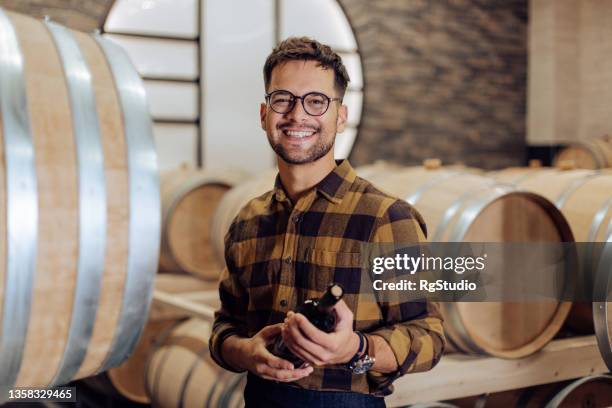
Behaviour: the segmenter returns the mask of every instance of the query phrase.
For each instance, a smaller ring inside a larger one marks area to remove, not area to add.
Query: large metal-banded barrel
[[[489,178],[461,171],[451,171],[433,166],[386,170],[382,169],[379,173],[370,173],[367,179],[377,187],[414,205],[426,220],[429,240],[435,242],[527,242],[533,241],[564,242],[574,240],[563,216],[550,201],[538,195],[516,190],[509,186],[497,184]],[[488,354],[506,358],[520,358],[539,350],[554,337],[568,314],[571,304],[566,302],[543,302],[532,303],[468,302],[440,303],[445,319],[445,331],[452,349],[469,353]]]
[[[599,169],[612,167],[612,135],[606,135],[601,137],[574,143],[560,151],[555,158],[554,162],[555,166],[562,162],[569,161],[573,162],[576,168],[587,169]]]
[[[68,30],[52,22],[44,22],[0,10],[0,192],[0,302],[2,327],[0,334],[0,400],[13,387],[39,387],[64,383],[119,365],[133,351],[146,321],[159,254],[160,208],[157,162],[152,137],[152,127],[142,82],[125,53],[106,39]]]
[[[576,241],[585,243],[586,249],[580,252],[583,256],[580,260],[581,278],[592,286],[594,276],[600,276],[603,281],[594,287],[611,290],[612,286],[608,286],[607,279],[612,273],[612,173],[606,171],[576,170],[564,170],[549,168],[541,170],[526,170],[520,174],[518,170],[497,172],[493,176],[498,180],[503,180],[514,183],[520,188],[535,192],[548,198],[559,208],[568,221]],[[593,332],[594,326],[593,311],[599,316],[596,320],[600,322],[595,331],[600,341],[600,349],[609,366],[612,366],[612,354],[610,350],[612,344],[608,320],[612,322],[606,310],[611,307],[609,303],[600,302],[596,304],[575,303],[568,319],[568,326],[574,330],[583,333]],[[612,295],[609,291],[608,299]]]
[[[190,319],[177,327],[161,339],[159,346],[148,361],[146,372],[146,388],[153,406],[163,408],[198,407],[240,408],[244,405],[243,398],[243,391],[246,384],[246,376],[233,373],[219,367],[211,358],[209,352],[208,341],[211,331],[210,323],[197,319]]]
[[[197,170],[185,167],[162,173],[160,186],[162,201],[162,241],[160,261],[160,270],[168,272],[186,272],[207,280],[216,280],[224,265],[224,260],[214,253],[211,238],[211,229],[214,213],[224,194],[231,188],[244,179],[244,174],[238,170],[214,171]]]
[[[263,172],[242,183],[238,184],[224,195],[216,209],[213,217],[213,221],[211,225],[211,234],[213,249],[221,264],[225,266],[224,247],[224,238],[232,222],[243,206],[247,204],[250,200],[261,195],[274,188],[275,177],[279,170],[275,168]]]

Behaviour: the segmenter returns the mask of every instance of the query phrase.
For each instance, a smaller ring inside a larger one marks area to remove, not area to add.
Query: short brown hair
[[[340,56],[336,53],[328,46],[308,37],[289,37],[280,43],[267,58],[263,70],[265,87],[267,91],[271,81],[272,72],[275,67],[285,62],[294,60],[311,61],[317,61],[319,66],[325,69],[333,69],[334,73],[334,84],[339,97],[343,98],[345,92],[350,78]]]

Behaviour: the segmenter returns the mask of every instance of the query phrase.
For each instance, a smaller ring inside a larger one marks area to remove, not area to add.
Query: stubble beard
[[[320,137],[315,144],[305,154],[300,157],[296,157],[288,152],[281,143],[274,143],[271,137],[268,135],[268,140],[275,153],[287,163],[295,165],[311,163],[320,159],[326,155],[333,147],[335,140],[335,135],[329,142],[325,143]],[[322,136],[318,128],[319,136]],[[282,133],[282,128],[278,130]],[[280,136],[284,138],[284,135]]]

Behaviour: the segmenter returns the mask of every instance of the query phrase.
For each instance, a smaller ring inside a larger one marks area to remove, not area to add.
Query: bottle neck
[[[343,296],[343,291],[341,287],[336,284],[332,284],[326,291],[321,298],[318,299],[316,306],[319,311],[325,311],[333,307]]]

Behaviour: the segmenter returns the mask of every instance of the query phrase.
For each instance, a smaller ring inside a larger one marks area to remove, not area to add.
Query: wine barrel
[[[211,228],[214,212],[226,192],[244,178],[244,174],[238,171],[207,171],[184,167],[161,174],[160,186],[162,205],[162,242],[160,258],[160,270],[166,272],[186,272],[204,279],[216,281],[224,265],[223,259],[219,259],[214,252],[211,243]]]
[[[612,376],[608,375],[595,375],[593,376],[584,377],[573,382],[563,388],[552,398],[546,402],[545,408],[561,408],[584,407],[608,407],[612,406]],[[533,394],[531,398],[537,397]]]
[[[576,241],[588,243],[597,242],[606,242],[612,233],[612,173],[587,170],[564,170],[551,168],[540,170],[532,170],[528,169],[522,172],[515,170],[500,171],[494,174],[496,180],[512,183],[520,188],[540,194],[552,201],[563,213],[571,228]],[[593,333],[592,304],[576,303],[573,307],[567,322],[570,329],[582,334]],[[592,244],[590,249],[585,251],[580,263],[582,273],[582,279],[589,279],[593,277],[597,266],[597,261],[601,256],[601,244]],[[587,282],[592,284],[592,280]]]
[[[599,407],[603,408],[612,406],[612,376],[606,374],[589,376],[571,381],[539,385],[531,387],[505,391],[473,397],[464,398],[451,401],[461,407],[497,408],[497,407],[550,408]]]
[[[0,154],[3,159],[0,165],[0,302],[2,325],[0,341],[0,399],[5,398],[7,389],[18,387],[41,387],[69,382],[120,365],[133,350],[145,324],[151,298],[159,251],[160,223],[158,174],[150,118],[142,82],[125,53],[118,47],[101,37],[75,32],[49,21],[44,22],[0,10]]]
[[[604,136],[574,143],[563,149],[556,155],[554,162],[554,166],[564,161],[571,161],[575,164],[576,168],[587,169],[599,169],[612,167],[612,135],[604,135]]]
[[[209,355],[208,341],[211,331],[210,323],[196,319],[190,319],[174,329],[167,335],[161,338],[158,347],[149,360],[146,369],[146,388],[153,406],[162,408],[179,407],[198,407],[196,406],[227,408],[238,408],[243,406],[243,391],[246,384],[246,376],[242,374],[236,374],[220,368]]]
[[[447,170],[434,167],[414,167],[369,175],[368,180],[381,189],[414,205],[425,219],[429,233],[429,240],[435,242],[529,242],[533,241],[562,242],[574,240],[562,214],[547,199],[535,194],[517,191],[511,187],[497,184],[489,178],[468,172]],[[571,303],[550,301],[534,303],[467,302],[441,303],[441,309],[445,319],[445,332],[453,349],[468,353],[487,354],[505,358],[521,358],[538,350],[551,340],[560,328],[569,311]]]
[[[256,176],[246,181],[235,186],[224,195],[216,209],[213,217],[213,221],[211,225],[211,233],[213,249],[220,263],[225,266],[225,260],[224,253],[225,249],[224,244],[224,238],[233,220],[243,206],[247,204],[250,200],[265,193],[273,189],[276,175],[279,171],[275,168],[260,173]]]
[[[135,402],[145,404],[151,403],[145,388],[145,371],[146,363],[155,349],[156,341],[161,335],[186,320],[186,316],[164,315],[160,313],[155,313],[156,306],[154,304],[148,321],[138,343],[130,357],[120,365],[96,376],[84,379],[87,385],[106,395],[112,395]],[[188,275],[166,274],[158,274],[155,281],[155,289],[174,294],[199,293],[214,291],[218,293],[216,284],[200,280]],[[207,300],[205,303],[218,308],[218,297]],[[155,319],[153,315],[158,315]]]

